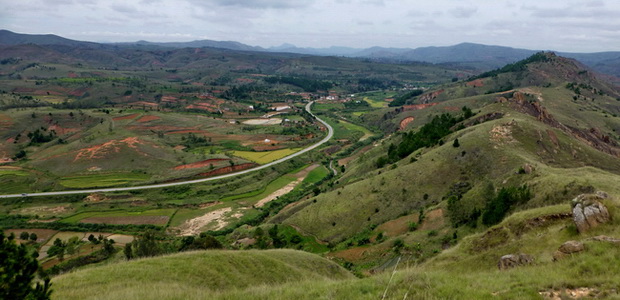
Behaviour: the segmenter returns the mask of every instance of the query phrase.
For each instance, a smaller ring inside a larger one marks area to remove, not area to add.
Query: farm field
[[[359,141],[362,141],[373,136],[374,135],[371,131],[364,127],[348,122],[343,120],[339,120],[340,124],[341,124],[347,129],[351,131],[359,131],[365,134],[361,137],[360,137]]]
[[[302,149],[300,148],[293,148],[291,149],[284,149],[269,151],[258,152],[248,151],[234,151],[231,153],[235,156],[243,158],[260,164],[264,164],[283,158],[296,152]]]
[[[154,210],[136,211],[128,211],[124,210],[114,211],[84,212],[62,219],[62,222],[73,223],[96,223],[119,224],[142,224],[165,225],[173,214],[175,213],[176,209],[152,209]]]
[[[108,187],[128,184],[133,183],[146,181],[150,179],[150,175],[138,173],[111,173],[109,174],[97,174],[66,177],[61,178],[60,184],[68,188],[83,188],[104,187]]]

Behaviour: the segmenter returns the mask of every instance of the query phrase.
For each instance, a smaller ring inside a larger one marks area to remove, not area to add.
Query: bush
[[[525,186],[517,187],[502,188],[494,199],[488,202],[482,214],[482,221],[484,225],[490,226],[501,222],[513,205],[523,203],[532,198],[531,192],[528,187],[524,185]]]

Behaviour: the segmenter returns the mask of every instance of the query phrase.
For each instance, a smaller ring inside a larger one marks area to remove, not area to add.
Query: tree
[[[455,139],[453,143],[453,147],[457,148],[461,145],[460,144],[458,140],[458,139],[459,138]]]
[[[124,248],[124,254],[127,260],[129,260],[133,259],[132,243],[127,243]]]
[[[51,293],[51,284],[49,278],[44,278],[43,282],[32,285],[36,272],[40,269],[37,259],[37,253],[28,249],[26,245],[17,245],[14,240],[14,234],[7,237],[0,230],[0,271],[0,299],[50,299]]]
[[[31,233],[29,237],[31,241],[36,242],[38,238],[37,234],[33,232],[34,233]]]
[[[25,232],[21,232],[20,237],[21,240],[28,240],[29,236],[29,234],[28,233],[24,231]]]

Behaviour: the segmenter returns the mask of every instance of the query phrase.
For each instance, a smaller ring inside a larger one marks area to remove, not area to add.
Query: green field
[[[117,211],[103,211],[85,212],[76,214],[72,216],[66,218],[62,220],[62,222],[71,223],[77,223],[84,219],[94,217],[123,217],[146,216],[171,216],[177,209],[152,209],[154,210],[136,211],[119,210]]]
[[[371,131],[364,127],[345,121],[341,120],[339,120],[340,124],[341,124],[347,129],[351,131],[360,131],[364,133],[364,135],[358,141],[362,141],[374,135]]]
[[[1,168],[0,166],[0,177],[5,176],[28,176],[31,175],[27,172],[23,170],[17,169]]]
[[[83,188],[102,187],[106,187],[129,184],[128,183],[144,181],[150,179],[150,175],[139,173],[128,173],[118,173],[98,174],[64,177],[60,180],[60,184],[69,188]]]
[[[302,184],[306,184],[309,185],[318,182],[329,174],[331,172],[326,168],[322,165],[309,172],[305,179],[303,180]]]
[[[261,164],[265,164],[282,158],[292,154],[302,149],[300,148],[294,148],[290,149],[283,149],[271,151],[258,152],[250,151],[232,151],[233,155],[239,157]]]
[[[289,175],[285,175],[276,179],[263,188],[258,190],[242,194],[230,196],[223,198],[222,201],[226,201],[241,200],[245,202],[255,202],[260,200],[281,188],[294,181],[296,179]]]
[[[388,106],[388,102],[387,102],[384,100],[380,100],[372,99],[368,97],[364,97],[363,100],[369,103],[372,108],[383,108]]]

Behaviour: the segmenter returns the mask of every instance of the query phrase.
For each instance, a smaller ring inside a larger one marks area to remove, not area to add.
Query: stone
[[[576,241],[568,241],[563,244],[562,244],[558,250],[564,253],[569,254],[570,254],[583,251],[585,248],[583,243]]]
[[[606,242],[620,245],[620,239],[615,238],[607,236],[601,235],[600,236],[596,236],[589,239],[592,240],[602,242]]]
[[[583,194],[579,195],[572,200],[572,206],[573,220],[579,232],[583,233],[601,224],[609,222],[611,218],[607,208],[599,201],[608,198],[606,193],[602,192],[598,192],[594,194]]]
[[[561,259],[569,255],[581,252],[585,250],[585,247],[583,243],[576,241],[567,241],[559,247],[559,248],[553,255],[553,260],[556,261]]]
[[[498,263],[498,267],[500,270],[504,270],[512,268],[519,266],[527,265],[531,264],[534,260],[530,255],[525,254],[521,253],[522,254],[511,254],[505,255],[501,257]]]

